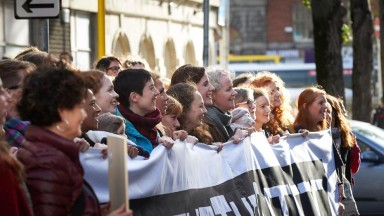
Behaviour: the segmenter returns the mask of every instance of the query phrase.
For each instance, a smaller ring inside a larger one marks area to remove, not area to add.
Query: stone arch
[[[149,66],[151,70],[154,70],[156,66],[156,60],[154,47],[152,39],[150,36],[144,35],[141,40],[140,42],[139,49],[139,55],[140,55],[147,61]]]
[[[188,41],[187,46],[186,44],[185,54],[184,59],[185,57],[185,64],[189,64],[196,65],[197,63],[196,58],[194,45],[192,41]]]
[[[168,78],[171,78],[173,73],[176,69],[177,65],[176,51],[173,39],[171,38],[169,38],[166,43],[164,49],[164,65],[166,69],[166,74]]]
[[[121,30],[118,30],[114,36],[112,43],[112,54],[118,57],[125,57],[131,53],[131,50],[128,38],[125,32]]]

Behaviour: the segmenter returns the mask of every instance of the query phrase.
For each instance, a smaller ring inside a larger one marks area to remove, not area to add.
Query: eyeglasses
[[[255,103],[255,101],[248,100],[240,103],[237,103],[236,106],[243,105],[247,105],[248,107],[252,107]]]
[[[122,69],[118,66],[113,66],[115,67],[110,67],[106,69],[108,70],[119,71]]]

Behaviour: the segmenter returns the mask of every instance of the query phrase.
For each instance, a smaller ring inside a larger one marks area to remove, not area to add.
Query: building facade
[[[123,58],[130,54],[139,55],[146,59],[151,70],[156,70],[169,77],[178,66],[188,63],[199,65],[203,65],[203,27],[204,21],[203,0],[174,0],[170,1],[158,0],[105,0],[105,55],[114,55]],[[91,69],[98,56],[97,52],[99,44],[97,30],[99,26],[97,21],[98,5],[98,0],[62,0],[62,9],[58,19],[49,19],[49,52],[58,54],[64,51],[70,52],[74,58],[74,64],[83,69]],[[42,20],[18,20],[14,18],[14,1],[8,0],[0,0],[0,16],[2,20],[0,24],[0,57],[13,57],[28,45],[39,45],[40,27]],[[217,16],[219,4],[219,0],[211,0],[209,18],[209,48],[210,64],[214,64],[216,50],[216,46],[213,35],[217,25]]]

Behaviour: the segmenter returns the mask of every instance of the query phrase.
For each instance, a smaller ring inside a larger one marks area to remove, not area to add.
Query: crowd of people
[[[170,80],[149,69],[144,59],[136,58],[121,59],[114,56],[107,56],[98,60],[93,70],[81,71],[75,68],[67,58],[60,58],[33,47],[29,47],[13,58],[0,61],[0,169],[2,185],[0,215],[133,215],[123,206],[111,212],[108,204],[99,203],[93,189],[83,178],[84,172],[79,159],[79,154],[91,148],[102,148],[105,157],[108,146],[106,139],[109,133],[118,134],[128,139],[128,155],[132,158],[138,157],[149,158],[153,150],[161,145],[170,150],[177,139],[185,140],[189,143],[203,143],[210,146],[219,153],[223,148],[223,143],[230,141],[236,144],[254,132],[263,132],[271,146],[280,142],[280,137],[295,133],[305,134],[331,128],[334,145],[334,154],[340,191],[340,202],[339,213],[342,213],[343,184],[345,180],[353,184],[352,174],[358,171],[360,163],[360,149],[347,121],[347,116],[342,99],[330,95],[318,87],[308,87],[299,96],[297,102],[297,114],[293,112],[283,79],[268,71],[234,77],[226,70],[212,67],[208,68],[187,64],[176,69]]]

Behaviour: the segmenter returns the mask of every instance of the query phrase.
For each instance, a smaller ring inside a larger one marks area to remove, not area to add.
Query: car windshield
[[[358,133],[374,141],[374,142],[380,144],[384,149],[384,130],[380,128],[373,125],[362,122],[354,121],[350,121],[352,129],[355,133]]]

